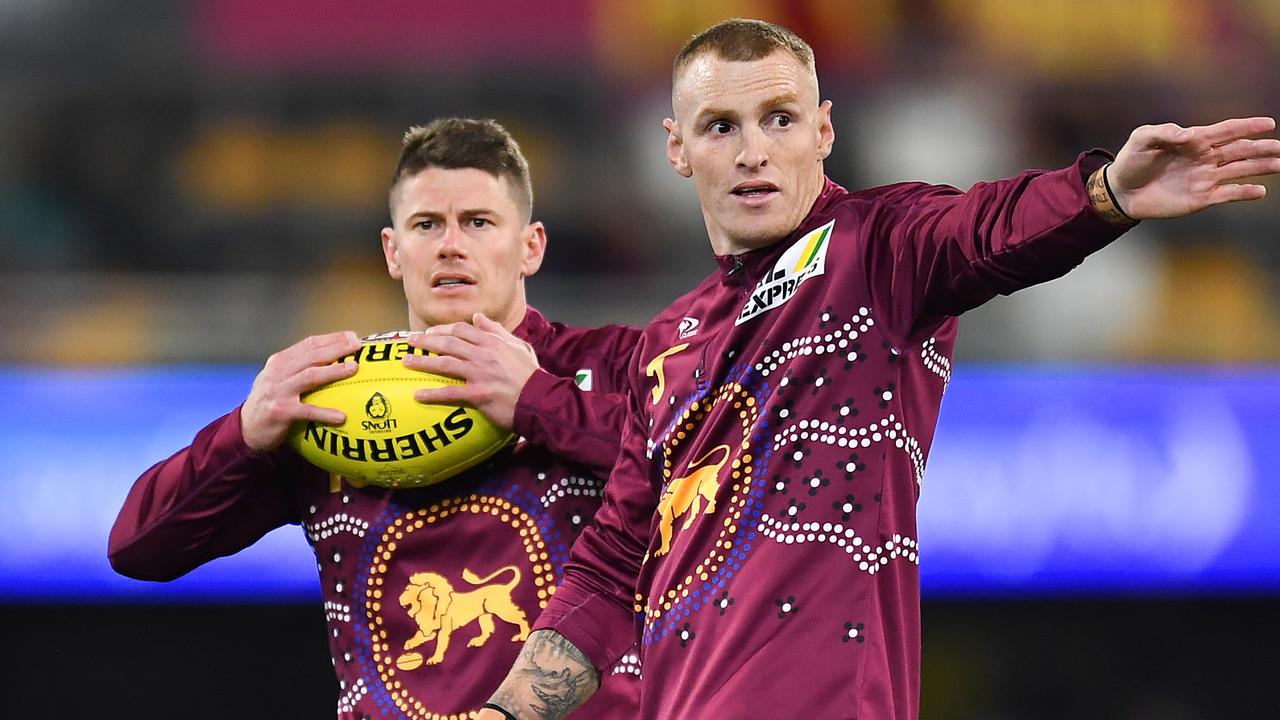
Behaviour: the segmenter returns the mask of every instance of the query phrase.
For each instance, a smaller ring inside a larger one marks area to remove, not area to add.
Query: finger
[[[1270,117],[1251,117],[1230,119],[1206,126],[1197,126],[1188,128],[1195,138],[1207,141],[1212,145],[1220,145],[1224,143],[1239,139],[1271,132],[1276,128],[1275,120]]]
[[[471,323],[463,322],[455,322],[444,324],[431,326],[424,330],[423,334],[428,336],[446,334],[451,335],[456,334],[459,328],[469,326]]]
[[[1218,167],[1216,178],[1218,182],[1234,181],[1245,178],[1269,175],[1280,173],[1280,158],[1257,158],[1253,159],[1242,160]]]
[[[1218,186],[1212,189],[1209,194],[1208,205],[1215,205],[1227,203],[1262,199],[1266,194],[1266,186],[1255,184],[1229,184]]]
[[[470,323],[456,323],[451,325],[446,329],[434,334],[460,338],[476,345],[484,345],[492,342],[494,338],[494,333],[477,327]],[[500,330],[502,326],[498,326]]]
[[[465,381],[471,378],[475,370],[474,364],[449,356],[440,355],[423,358],[415,364],[419,370],[426,372],[452,377]]]
[[[487,333],[503,338],[514,337],[514,335],[499,322],[492,320],[482,313],[474,313],[472,320],[472,324],[478,329]]]
[[[457,385],[426,388],[415,391],[414,398],[417,402],[425,404],[472,404],[476,398],[476,392],[467,386]]]
[[[326,384],[352,376],[358,371],[359,365],[351,360],[343,363],[314,366],[307,367],[299,371],[285,382],[283,388],[290,394],[296,396],[303,394]]]
[[[299,402],[292,410],[290,414],[294,422],[303,421],[311,421],[333,425],[340,425],[345,421],[346,415],[340,410]]]
[[[277,354],[285,371],[291,375],[308,366],[326,365],[354,352],[360,348],[361,342],[357,335],[349,330],[321,335],[311,336]]]
[[[451,335],[432,335],[424,338],[421,348],[435,354],[453,357],[465,360],[470,360],[477,356],[480,350],[477,346],[468,340]]]
[[[406,338],[406,341],[412,346],[419,349],[425,349],[424,344],[427,338],[431,336],[434,327],[446,327],[444,326],[433,326],[433,328],[429,328],[428,330],[416,332]]]
[[[1150,149],[1182,144],[1193,139],[1194,135],[1190,130],[1173,123],[1167,123],[1158,125],[1145,125],[1134,130],[1127,145],[1136,145],[1138,149]]]
[[[1238,161],[1259,158],[1269,158],[1280,157],[1280,139],[1269,138],[1260,140],[1244,139],[1237,140],[1218,146],[1219,158],[1219,164],[1224,165]]]

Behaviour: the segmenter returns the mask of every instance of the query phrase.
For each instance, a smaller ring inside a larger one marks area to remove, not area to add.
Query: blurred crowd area
[[[538,215],[550,228],[549,260],[530,286],[531,301],[556,318],[578,323],[643,322],[713,267],[692,185],[666,166],[662,120],[669,112],[670,58],[692,34],[727,16],[751,16],[782,22],[815,45],[823,96],[835,101],[837,143],[827,173],[850,188],[912,179],[966,186],[1033,167],[1062,167],[1091,146],[1117,150],[1134,127],[1149,122],[1208,123],[1228,116],[1274,114],[1280,109],[1280,3],[1275,0],[1121,0],[1083,5],[1072,0],[556,0],[437,2],[414,0],[136,0],[101,4],[85,0],[0,0],[0,362],[61,365],[166,362],[253,362],[309,333],[347,328],[368,333],[404,325],[403,296],[385,271],[377,234],[387,221],[386,190],[404,128],[445,114],[495,117],[512,129],[531,159]],[[960,359],[1168,362],[1273,362],[1280,357],[1276,230],[1280,196],[1175,222],[1147,222],[1063,280],[987,305],[962,321]]]

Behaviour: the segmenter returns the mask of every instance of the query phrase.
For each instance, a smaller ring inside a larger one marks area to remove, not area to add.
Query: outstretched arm
[[[1133,219],[1182,217],[1215,205],[1264,198],[1267,189],[1261,184],[1239,182],[1246,179],[1280,173],[1280,139],[1255,137],[1275,131],[1276,121],[1269,117],[1228,119],[1208,126],[1182,127],[1176,124],[1150,125],[1136,128],[1104,175],[1122,212]]]
[[[585,702],[599,688],[600,676],[585,655],[563,636],[552,630],[539,630],[531,633],[509,674],[488,702],[519,720],[557,720],[564,717]],[[477,720],[507,720],[502,712],[486,707],[478,716]]]

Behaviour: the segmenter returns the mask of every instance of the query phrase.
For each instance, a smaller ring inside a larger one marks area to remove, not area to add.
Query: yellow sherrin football
[[[296,423],[291,429],[288,442],[304,459],[329,472],[344,476],[355,484],[369,484],[393,488],[412,488],[436,484],[478,464],[515,439],[512,434],[496,426],[477,410],[462,406],[422,404],[413,399],[415,390],[464,383],[458,379],[409,369],[401,362],[406,355],[424,353],[407,342],[407,332],[389,332],[366,337],[359,352],[338,361],[356,360],[359,370],[351,377],[324,385],[301,397],[304,402],[343,411],[347,418],[342,425],[335,426],[312,422]]]

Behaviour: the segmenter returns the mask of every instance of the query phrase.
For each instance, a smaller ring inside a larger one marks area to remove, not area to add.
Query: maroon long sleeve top
[[[570,545],[599,506],[602,483],[617,454],[626,411],[622,380],[639,331],[617,325],[588,330],[550,323],[532,309],[514,333],[534,345],[541,365],[523,389],[516,409],[515,428],[522,440],[478,467],[438,485],[409,491],[355,486],[308,464],[287,446],[270,453],[255,453],[244,443],[238,408],[200,431],[191,445],[143,473],[131,490],[110,535],[109,558],[116,571],[141,579],[170,580],[214,558],[238,552],[277,526],[300,523],[316,555],[333,662],[339,684],[338,719],[464,717],[482,705],[514,661],[529,628],[561,580]],[[635,718],[640,669],[633,655],[605,671],[600,695],[573,715],[585,718]],[[590,391],[578,388],[574,375],[589,379]]]
[[[767,248],[717,259],[720,268],[646,327],[632,367],[632,414],[601,510],[574,547],[563,584],[534,627],[557,630],[588,655],[597,668],[608,668],[638,637],[645,675],[640,716],[665,720],[819,718],[912,720],[918,716],[921,646],[916,505],[942,396],[949,379],[957,316],[993,297],[1060,276],[1121,233],[1091,209],[1084,180],[1108,158],[1095,150],[1063,170],[1029,172],[962,192],[942,185],[900,184],[851,193],[828,180],[810,213],[791,236]]]

